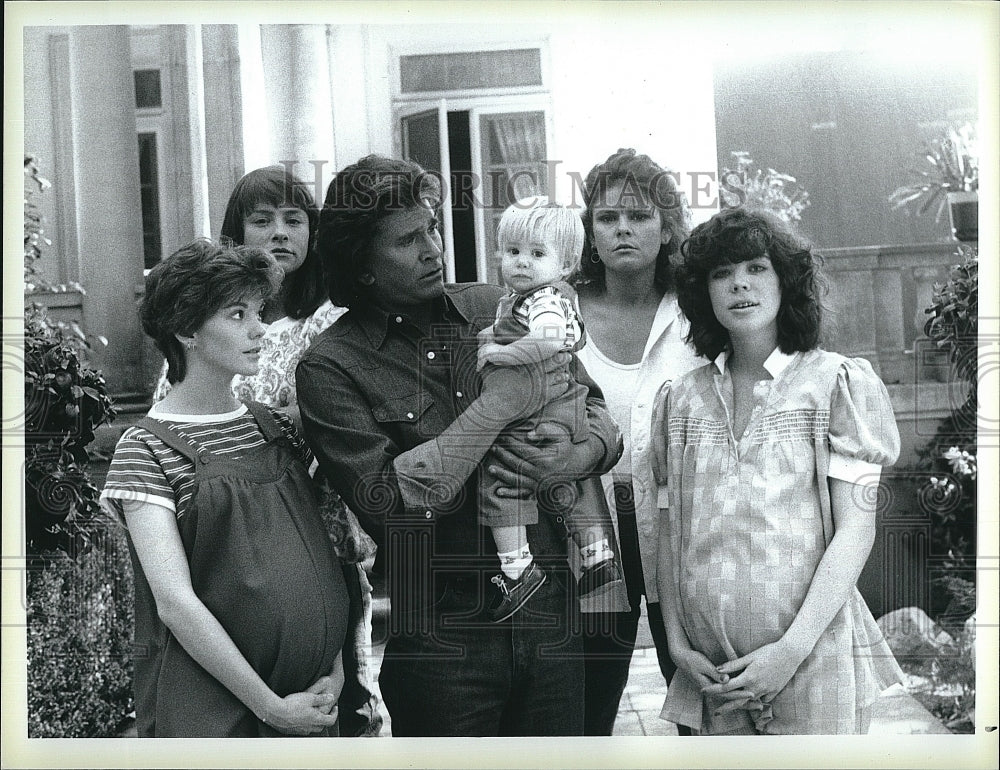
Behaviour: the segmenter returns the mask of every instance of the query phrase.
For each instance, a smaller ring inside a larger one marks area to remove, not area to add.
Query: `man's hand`
[[[579,479],[590,472],[603,455],[603,445],[599,439],[590,436],[586,442],[574,444],[566,428],[552,423],[543,423],[528,433],[501,436],[493,448],[493,461],[487,470],[503,483],[497,491],[498,496],[524,499],[529,497],[547,484]]]

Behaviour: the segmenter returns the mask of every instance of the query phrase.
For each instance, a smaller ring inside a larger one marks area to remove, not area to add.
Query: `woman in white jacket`
[[[587,326],[588,343],[578,354],[588,373],[602,388],[608,409],[622,430],[625,452],[616,467],[603,479],[617,529],[629,598],[607,612],[585,614],[585,735],[611,735],[636,640],[642,595],[646,597],[647,613],[661,671],[668,684],[676,668],[669,655],[656,593],[658,509],[649,456],[649,434],[654,397],[662,384],[704,363],[684,340],[689,328],[677,305],[671,261],[690,231],[690,213],[684,195],[677,189],[676,175],[631,149],[621,149],[589,172],[584,189],[586,244],[577,284],[581,315]]]

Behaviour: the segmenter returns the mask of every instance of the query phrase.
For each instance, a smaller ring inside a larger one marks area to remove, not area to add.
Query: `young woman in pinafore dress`
[[[311,456],[286,416],[257,403],[242,404],[233,397],[230,385],[233,375],[254,373],[263,329],[258,313],[282,276],[273,259],[261,250],[240,247],[226,250],[204,240],[185,247],[153,269],[147,280],[142,312],[144,327],[167,356],[174,388],[119,441],[102,498],[123,517],[128,527],[136,581],[135,689],[138,734],[143,737],[235,737],[336,734],[336,701],[343,683],[341,652],[346,630],[348,603],[343,575],[321,519],[308,467]]]

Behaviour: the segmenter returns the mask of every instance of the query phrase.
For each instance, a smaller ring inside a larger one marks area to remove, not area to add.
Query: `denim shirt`
[[[299,402],[305,436],[327,477],[379,545],[378,569],[388,568],[390,597],[404,589],[411,602],[429,594],[443,572],[479,579],[496,569],[496,547],[487,529],[478,525],[477,469],[455,495],[442,494],[443,452],[462,452],[462,445],[435,441],[480,393],[481,381],[476,369],[479,331],[493,323],[501,288],[483,284],[447,285],[443,298],[435,304],[435,322],[429,335],[410,322],[404,312],[388,312],[373,304],[353,309],[317,337],[298,365],[296,376]],[[606,450],[594,473],[604,473],[614,465],[622,449],[618,429],[605,408],[601,392],[574,357],[571,366],[578,379],[590,388],[587,413],[592,433],[601,439]],[[544,515],[527,530],[531,550],[540,564],[566,564],[566,532],[552,517]],[[470,453],[480,452],[483,440],[492,443],[492,434],[482,437],[472,434],[461,438]]]

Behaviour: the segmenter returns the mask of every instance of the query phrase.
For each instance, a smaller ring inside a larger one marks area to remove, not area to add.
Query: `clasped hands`
[[[674,656],[678,666],[684,669],[695,681],[704,695],[713,696],[724,703],[715,710],[715,716],[739,710],[758,711],[771,702],[786,685],[798,669],[805,657],[782,639],[763,646],[741,657],[716,666],[703,654],[691,649],[677,650]]]

